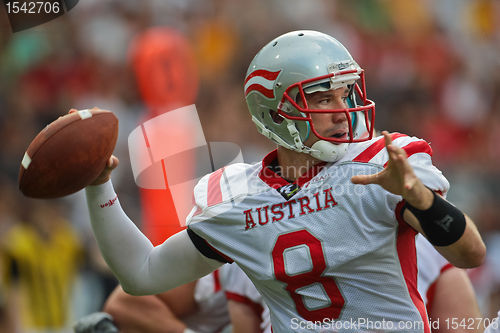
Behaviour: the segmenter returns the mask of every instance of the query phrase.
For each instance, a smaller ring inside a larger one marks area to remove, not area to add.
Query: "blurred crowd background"
[[[13,315],[29,332],[63,332],[74,319],[99,309],[106,295],[116,283],[100,257],[91,233],[83,195],[79,193],[60,200],[36,200],[24,198],[16,188],[20,162],[29,143],[44,126],[73,107],[80,109],[96,106],[114,111],[120,119],[120,134],[116,154],[122,161],[113,181],[126,211],[137,223],[141,221],[141,207],[127,155],[127,135],[148,115],[148,107],[133,68],[131,50],[134,39],[152,27],[169,27],[185,37],[193,52],[199,80],[187,84],[198,85],[196,105],[207,141],[228,141],[240,145],[247,163],[261,159],[273,146],[255,130],[244,103],[243,82],[248,64],[259,49],[274,37],[291,30],[306,29],[319,30],[332,35],[344,44],[366,72],[368,97],[376,101],[376,127],[422,137],[431,143],[435,165],[441,169],[452,184],[448,197],[475,219],[488,247],[488,259],[485,265],[470,272],[484,316],[493,316],[500,307],[500,221],[496,210],[500,205],[500,145],[497,140],[500,135],[500,2],[493,0],[367,0],[345,1],[323,0],[263,0],[245,1],[223,0],[117,0],[113,1],[82,0],[69,14],[36,28],[12,34],[5,13],[1,13],[0,50],[0,250],[2,260],[0,286],[0,319]],[[12,327],[0,327],[0,331],[12,332]],[[25,312],[15,311],[19,305]]]

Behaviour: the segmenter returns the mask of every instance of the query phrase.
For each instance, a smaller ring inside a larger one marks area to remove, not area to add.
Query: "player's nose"
[[[347,117],[346,113],[342,112],[332,112],[330,119],[334,124],[339,124],[345,122],[347,122]]]

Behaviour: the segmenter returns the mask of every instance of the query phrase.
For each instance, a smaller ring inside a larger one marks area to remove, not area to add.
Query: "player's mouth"
[[[330,138],[341,139],[346,139],[348,138],[348,134],[347,131],[343,130],[338,130],[340,131],[337,131],[333,134],[329,136]]]

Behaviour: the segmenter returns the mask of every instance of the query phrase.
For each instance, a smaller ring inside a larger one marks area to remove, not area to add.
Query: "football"
[[[21,163],[18,182],[20,190],[25,196],[44,199],[61,197],[77,192],[94,181],[104,168],[114,149],[118,135],[118,118],[110,111],[94,108],[87,110],[82,110],[62,116],[45,127],[32,141],[26,151]]]

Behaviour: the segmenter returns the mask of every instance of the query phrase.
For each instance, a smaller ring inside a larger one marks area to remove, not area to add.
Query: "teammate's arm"
[[[393,145],[389,133],[384,131],[385,143],[389,156],[388,166],[378,173],[370,175],[359,175],[351,177],[354,184],[378,184],[391,193],[402,196],[410,207],[404,211],[403,216],[406,222],[425,236],[448,261],[458,267],[472,267],[479,266],[485,259],[486,249],[474,223],[470,218],[426,187],[415,174],[407,159],[406,153],[403,149]],[[434,225],[434,218],[428,218],[429,212],[434,216],[439,216],[444,218],[448,215],[452,216],[455,224],[444,227]],[[436,244],[442,245],[443,242],[446,246],[436,246]],[[435,242],[441,238],[442,242]],[[418,219],[415,214],[419,215]]]
[[[262,319],[259,317],[252,307],[245,303],[236,301],[234,300],[228,299],[228,307],[232,328],[233,333],[261,333],[260,324]]]
[[[433,333],[478,333],[483,331],[482,317],[471,282],[464,270],[456,267],[451,267],[440,274],[436,282],[434,296],[428,310],[429,319],[440,324],[434,326]],[[459,325],[457,326],[450,324],[456,321],[452,318],[456,318],[458,322],[466,321],[467,325]]]
[[[181,317],[189,315],[197,310],[197,305],[194,299],[194,290],[196,282],[192,282],[157,295],[137,296],[133,296],[126,294],[120,286],[116,288],[107,300],[104,306],[103,311],[111,314],[117,327],[124,333],[130,332],[153,333],[184,333],[187,327],[182,321]]]
[[[149,240],[124,213],[109,178],[111,172],[119,163],[118,159],[112,156],[102,174],[86,190],[87,201],[92,225],[97,242],[105,260],[120,282],[124,290],[129,293],[135,295],[156,294],[173,288],[194,280],[209,273],[222,265],[219,261],[207,258],[199,252],[192,242],[186,230],[180,232],[170,237],[161,245],[154,247]]]

